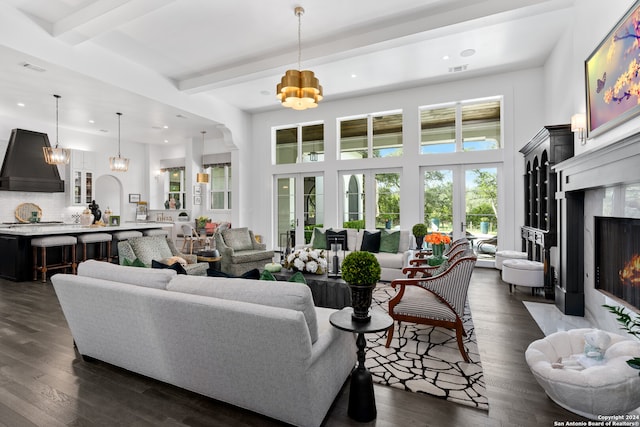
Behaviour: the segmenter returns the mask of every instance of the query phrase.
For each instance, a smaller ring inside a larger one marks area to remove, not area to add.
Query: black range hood
[[[0,174],[0,190],[9,191],[42,192],[64,192],[64,182],[61,178],[57,166],[47,164],[44,159],[43,147],[50,147],[48,134],[20,129],[13,129],[11,135]]]

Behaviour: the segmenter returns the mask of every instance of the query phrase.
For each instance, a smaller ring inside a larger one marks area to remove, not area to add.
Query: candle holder
[[[340,251],[342,251],[342,260],[344,260],[345,254],[344,244],[344,240],[340,237],[333,238],[329,238],[327,242],[330,252],[329,251],[328,270],[328,277],[336,278],[341,276],[341,270]]]

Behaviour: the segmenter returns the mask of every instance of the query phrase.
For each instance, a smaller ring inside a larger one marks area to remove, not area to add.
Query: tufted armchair
[[[266,250],[266,245],[257,241],[252,231],[246,228],[231,228],[215,233],[216,248],[219,250],[221,257],[221,271],[227,274],[238,276],[254,268],[263,269],[264,265],[272,261],[274,254],[273,250]]]
[[[184,254],[177,250],[172,240],[163,236],[145,236],[132,238],[128,240],[118,242],[118,255],[119,263],[122,265],[125,259],[132,261],[137,258],[149,268],[153,260],[161,262],[164,260],[173,256],[177,256],[186,260],[188,264],[184,268],[188,275],[205,275],[210,264],[197,262],[197,256],[194,254]]]

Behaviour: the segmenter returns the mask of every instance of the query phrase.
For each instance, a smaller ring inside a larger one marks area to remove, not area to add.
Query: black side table
[[[347,307],[330,315],[330,323],[335,327],[344,331],[357,333],[356,346],[357,344],[358,366],[352,371],[351,378],[348,413],[348,415],[353,419],[360,422],[367,422],[375,419],[377,415],[372,377],[370,372],[365,366],[365,356],[366,340],[363,334],[379,332],[386,330],[393,324],[393,319],[387,314],[381,311],[371,310],[370,313],[371,317],[369,322],[357,322],[352,320],[353,308]]]

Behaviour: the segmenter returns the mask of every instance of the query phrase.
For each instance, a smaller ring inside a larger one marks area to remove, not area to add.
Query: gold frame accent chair
[[[462,337],[466,335],[462,321],[471,275],[475,266],[477,258],[475,254],[470,248],[453,260],[442,273],[429,277],[398,279],[391,281],[391,287],[400,287],[397,293],[389,302],[389,315],[397,322],[399,333],[402,321],[435,326],[455,330],[459,350],[465,362],[470,362],[468,355],[463,344]],[[386,348],[390,345],[393,338],[395,324],[388,329]]]

